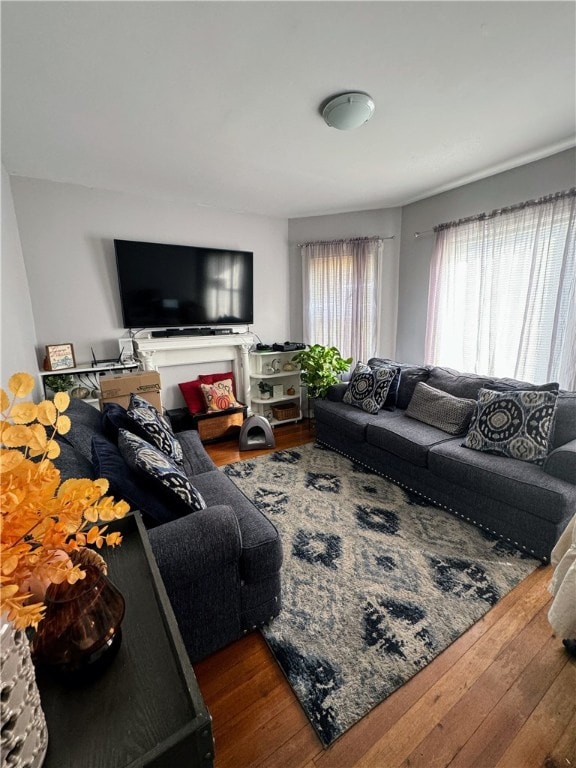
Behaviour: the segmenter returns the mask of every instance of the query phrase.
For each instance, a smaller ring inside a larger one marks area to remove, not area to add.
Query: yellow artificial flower
[[[67,434],[71,426],[70,418],[62,413],[69,407],[70,397],[64,392],[56,393],[53,401],[17,403],[16,399],[28,396],[34,389],[35,379],[22,371],[11,376],[8,385],[12,400],[4,389],[0,389],[0,511],[0,612],[5,612],[16,628],[36,627],[43,617],[45,609],[42,596],[37,594],[36,587],[66,582],[73,584],[86,576],[82,566],[71,563],[68,554],[90,545],[98,547],[119,545],[122,539],[119,532],[106,533],[108,522],[121,518],[130,510],[128,504],[106,495],[110,486],[105,479],[74,478],[61,482],[61,475],[52,462],[60,453],[60,447],[54,436]]]

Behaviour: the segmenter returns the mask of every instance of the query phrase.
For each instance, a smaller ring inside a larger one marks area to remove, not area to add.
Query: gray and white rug
[[[226,466],[223,470],[279,529],[284,547],[282,613],[262,632],[325,747],[432,660],[540,564],[503,543],[331,451],[310,444]]]

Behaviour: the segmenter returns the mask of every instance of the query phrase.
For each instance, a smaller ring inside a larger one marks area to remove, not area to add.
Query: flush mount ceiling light
[[[375,104],[372,98],[368,94],[361,92],[346,92],[330,99],[323,107],[322,111],[322,115],[328,126],[336,128],[340,130],[350,130],[358,127],[368,121],[373,115],[375,108]]]

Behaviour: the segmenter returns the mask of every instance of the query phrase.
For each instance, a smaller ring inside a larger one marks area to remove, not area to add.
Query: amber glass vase
[[[72,555],[73,562],[81,565],[86,574],[85,578],[73,584],[50,584],[45,595],[46,613],[32,641],[32,656],[36,665],[48,667],[72,678],[80,679],[99,674],[113,658],[121,640],[121,623],[124,616],[125,604],[123,596],[108,578],[100,558],[88,549]]]

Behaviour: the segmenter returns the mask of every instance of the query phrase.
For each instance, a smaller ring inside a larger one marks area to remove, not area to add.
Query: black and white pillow
[[[478,403],[463,446],[476,450],[488,452],[542,465],[548,453],[557,399],[557,394],[553,392],[517,390],[502,393],[482,388],[479,393]]]
[[[142,475],[167,497],[178,505],[181,510],[184,503],[187,512],[196,511],[206,508],[206,504],[200,493],[191,483],[183,471],[178,467],[160,450],[143,439],[124,429],[120,429],[118,437],[118,447],[122,456],[130,468]]]
[[[183,455],[181,446],[174,434],[169,421],[150,402],[136,394],[132,394],[127,412],[127,417],[136,424],[139,432],[145,435],[147,440],[179,465],[183,464]]]
[[[359,361],[356,366],[347,389],[343,397],[343,402],[352,405],[372,414],[377,414],[384,404],[392,381],[398,372],[394,367],[380,367],[372,369],[367,365]]]

